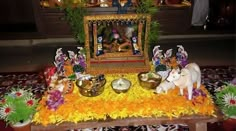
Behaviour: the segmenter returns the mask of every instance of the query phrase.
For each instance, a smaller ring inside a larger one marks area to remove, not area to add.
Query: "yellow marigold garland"
[[[190,115],[194,114],[214,116],[214,111],[215,107],[210,95],[202,84],[201,89],[202,91],[207,94],[207,97],[199,96],[190,101],[183,96],[178,95],[180,90],[177,88],[171,90],[166,94],[155,94],[152,90],[148,90],[144,89],[139,85],[138,81],[137,74],[133,73],[131,74],[110,74],[106,76],[107,83],[106,83],[104,92],[100,95],[96,97],[87,97],[80,95],[77,88],[74,89],[73,93],[64,95],[65,103],[62,105],[55,111],[48,110],[46,106],[46,97],[44,96],[40,102],[38,107],[38,111],[33,118],[33,122],[44,125],[45,126],[49,124],[58,124],[64,122],[73,122],[75,123],[83,121],[94,120],[105,120],[108,116],[113,119],[132,117],[161,117],[163,116],[171,118],[174,117],[179,117],[183,115]],[[116,94],[112,89],[110,84],[112,80],[116,79],[122,76],[132,82],[132,86],[130,90],[126,93],[120,94]]]

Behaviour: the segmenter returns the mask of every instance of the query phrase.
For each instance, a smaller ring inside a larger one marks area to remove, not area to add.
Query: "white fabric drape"
[[[200,26],[204,25],[204,24],[206,20],[207,15],[208,17],[209,7],[209,0],[194,0],[193,8],[192,19],[191,24],[194,26]]]

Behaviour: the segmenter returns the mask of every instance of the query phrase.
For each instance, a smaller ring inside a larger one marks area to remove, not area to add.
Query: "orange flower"
[[[163,117],[163,116],[172,118],[175,117],[179,117],[183,115],[193,115],[191,114],[209,115],[214,116],[214,104],[208,92],[203,85],[200,89],[207,94],[207,97],[199,96],[191,101],[184,97],[179,95],[179,89],[177,88],[169,90],[167,94],[154,94],[153,91],[144,89],[138,84],[137,79],[137,74],[130,74],[123,76],[132,81],[132,86],[130,90],[126,93],[120,94],[116,94],[112,89],[109,83],[116,78],[119,78],[119,76],[112,74],[110,75],[106,75],[106,79],[108,84],[105,85],[105,89],[103,93],[99,96],[95,97],[85,97],[81,95],[76,91],[73,93],[64,95],[65,103],[62,105],[55,111],[48,110],[45,105],[46,99],[47,98],[43,97],[38,108],[38,111],[35,116],[34,122],[44,125],[60,123],[66,121],[73,122],[77,122],[91,120],[102,120],[108,117],[114,119],[132,117]]]

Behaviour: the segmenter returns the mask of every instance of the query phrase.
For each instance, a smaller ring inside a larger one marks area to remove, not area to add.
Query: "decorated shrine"
[[[193,116],[192,119],[196,116],[200,117],[200,122],[202,117],[211,121],[217,121],[219,113],[217,108],[214,103],[212,97],[206,89],[204,85],[199,83],[200,82],[195,71],[200,73],[197,64],[187,62],[188,53],[183,46],[178,45],[175,52],[174,49],[170,49],[163,51],[159,45],[153,48],[154,55],[151,62],[147,63],[151,67],[149,71],[141,72],[131,72],[127,71],[127,73],[122,72],[97,74],[89,74],[87,71],[87,54],[82,47],[77,47],[78,52],[66,51],[69,53],[64,53],[62,48],[59,48],[56,52],[54,66],[46,69],[44,74],[47,79],[48,90],[44,95],[39,103],[38,110],[34,116],[33,119],[34,126],[31,127],[35,130],[45,128],[45,130],[51,128],[52,125],[63,125],[67,123],[101,122],[131,119],[140,119],[144,118],[155,119],[163,118],[167,121],[171,121],[173,119],[180,119],[189,116]],[[189,70],[190,74],[187,75],[196,75],[196,80],[185,82],[188,81],[188,76],[179,76],[178,80],[171,80],[173,69],[178,69],[182,68],[176,73],[180,72],[180,74],[185,73],[184,70]],[[175,82],[182,79],[185,79],[182,83],[186,86],[179,85]],[[184,121],[183,123],[192,125],[188,122]],[[192,65],[194,69],[190,68]],[[86,127],[90,125],[89,123]]]
[[[188,53],[182,45],[178,45],[170,49],[165,50],[152,39],[156,28],[152,28],[155,23],[151,19],[151,13],[147,10],[146,4],[153,4],[148,2],[118,1],[90,1],[85,4],[88,7],[96,6],[105,7],[114,6],[119,8],[117,14],[85,15],[83,8],[80,9],[79,26],[71,18],[70,11],[83,1],[74,2],[71,10],[65,9],[66,15],[79,42],[78,46],[73,51],[62,48],[58,48],[55,53],[54,61],[52,61],[52,65],[45,68],[43,73],[46,83],[46,89],[41,98],[34,103],[27,101],[28,105],[35,105],[36,110],[32,116],[31,127],[31,131],[50,130],[68,130],[74,128],[80,129],[101,127],[106,126],[135,126],[141,124],[161,124],[178,123],[187,124],[190,130],[207,130],[207,122],[215,122],[222,119],[222,115],[202,81],[200,68],[197,61],[193,62],[188,62]],[[0,109],[2,118],[7,118],[8,114],[14,113],[14,106],[9,104]],[[232,94],[227,95],[223,94],[225,101],[219,103],[230,107],[235,105],[235,98]],[[58,6],[63,7],[67,4],[56,0],[48,1],[41,0],[42,5],[46,7],[48,3],[52,7]],[[14,92],[9,96],[20,97],[25,92],[20,90]],[[128,8],[133,4],[137,8],[136,13],[132,12],[127,13]],[[221,93],[219,97],[223,97]]]

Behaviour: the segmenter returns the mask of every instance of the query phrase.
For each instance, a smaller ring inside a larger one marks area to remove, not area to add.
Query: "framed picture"
[[[151,19],[150,15],[140,14],[113,14],[111,15],[93,15],[84,17],[85,41],[86,54],[87,60],[87,72],[91,74],[108,73],[122,73],[141,72],[150,70],[148,53],[148,35],[150,28],[150,23]]]

